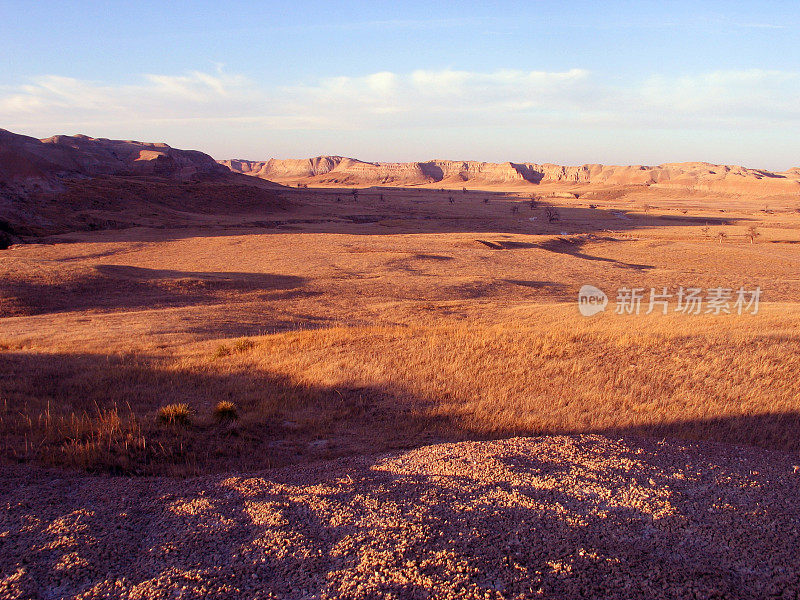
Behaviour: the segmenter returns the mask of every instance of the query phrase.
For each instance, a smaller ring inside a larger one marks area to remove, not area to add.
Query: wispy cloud
[[[654,75],[640,81],[612,83],[582,68],[563,71],[528,71],[508,69],[486,72],[445,69],[400,73],[385,71],[356,77],[346,76],[332,77],[309,83],[265,89],[246,77],[220,68],[211,73],[198,71],[178,75],[148,74],[134,82],[118,85],[52,75],[36,78],[19,86],[0,89],[0,120],[7,128],[46,127],[53,131],[86,127],[98,132],[108,123],[144,122],[155,123],[248,123],[264,129],[353,130],[369,128],[462,127],[465,123],[511,128],[578,126],[685,128],[755,127],[767,125],[796,126],[800,123],[800,73],[757,69],[712,72],[692,75]]]

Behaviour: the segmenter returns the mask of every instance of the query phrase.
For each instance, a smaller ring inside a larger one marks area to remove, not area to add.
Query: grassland
[[[42,244],[17,246],[0,254],[0,362],[0,426],[3,460],[42,462],[96,471],[187,474],[215,470],[250,469],[419,445],[440,440],[481,439],[548,433],[596,432],[710,440],[795,452],[800,451],[800,304],[800,218],[794,197],[762,199],[637,188],[586,193],[575,199],[545,198],[532,207],[522,194],[410,190],[361,191],[357,204],[343,192],[292,191],[281,219],[251,211],[236,226],[171,229],[138,228],[59,235]],[[758,315],[603,315],[581,318],[575,300],[580,285],[592,283],[612,294],[618,287],[762,287],[762,304]],[[163,406],[186,404],[186,418],[158,418]],[[232,402],[236,418],[220,418],[215,409],[220,402]],[[557,210],[558,220],[547,219],[547,206]]]

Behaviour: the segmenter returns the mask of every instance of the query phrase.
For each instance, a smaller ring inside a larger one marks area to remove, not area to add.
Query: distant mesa
[[[257,161],[235,159],[218,161],[199,151],[177,149],[165,144],[89,137],[84,135],[59,135],[41,140],[0,129],[0,185],[19,191],[32,188],[56,192],[63,189],[64,179],[105,176],[153,176],[178,181],[208,180],[228,177],[233,174],[286,184],[361,186],[389,185],[393,186],[492,187],[522,187],[552,184],[613,186],[640,185],[748,194],[759,193],[800,193],[800,166],[781,172],[700,162],[670,163],[654,166],[637,165],[615,166],[596,164],[569,166],[546,163],[496,163],[472,161],[432,160],[420,162],[368,162],[341,156],[319,156],[315,158]]]
[[[182,226],[207,220],[203,215],[215,214],[225,217],[253,209],[263,212],[284,209],[292,198],[278,193],[283,185],[318,186],[418,186],[428,188],[518,190],[544,188],[548,197],[573,197],[583,190],[635,185],[753,196],[800,195],[800,166],[783,172],[698,162],[624,166],[593,164],[567,166],[545,163],[496,163],[472,161],[434,160],[419,162],[369,162],[341,156],[322,156],[306,159],[254,161],[246,160],[216,160],[203,152],[173,148],[168,144],[62,135],[39,139],[0,129],[0,248],[30,237],[67,231],[142,226]]]
[[[670,163],[654,166],[637,165],[619,166],[588,164],[577,166],[565,166],[547,163],[494,163],[470,161],[433,160],[421,162],[368,162],[340,156],[320,156],[307,159],[271,159],[266,161],[224,160],[219,162],[234,172],[286,184],[302,183],[306,184],[362,186],[382,185],[403,186],[506,186],[521,187],[544,184],[578,184],[607,186],[640,185],[736,193],[800,193],[800,167],[781,172],[700,162]]]

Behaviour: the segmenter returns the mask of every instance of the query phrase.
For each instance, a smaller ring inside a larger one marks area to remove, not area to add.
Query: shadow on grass
[[[47,354],[7,351],[0,353],[0,398],[0,430],[5,458],[65,465],[91,470],[141,474],[156,473],[187,474],[229,470],[251,470],[317,459],[414,447],[434,442],[558,434],[596,433],[714,441],[796,452],[800,451],[800,413],[793,411],[755,415],[732,415],[686,421],[676,417],[636,426],[571,428],[542,422],[533,429],[516,426],[506,417],[504,425],[494,426],[468,415],[442,410],[448,403],[434,398],[418,398],[404,389],[388,387],[316,386],[297,382],[247,362],[253,346],[231,344],[190,365],[145,355]],[[157,424],[157,411],[163,405],[185,402],[194,413],[189,427],[169,427]],[[220,401],[232,401],[238,406],[239,419],[235,424],[215,422],[212,409]]]
[[[316,458],[328,458],[367,451],[404,448],[439,439],[434,432],[446,429],[439,419],[426,417],[424,404],[403,402],[387,390],[359,387],[318,387],[298,384],[286,377],[254,368],[228,367],[228,356],[247,353],[251,346],[230,344],[209,355],[206,363],[184,368],[148,355],[44,354],[0,351],[0,398],[0,429],[3,454],[9,459],[71,466],[92,471],[139,474],[162,473],[190,474],[231,469],[259,469]],[[156,413],[162,405],[187,404],[193,413],[190,427],[160,425]],[[235,402],[240,418],[234,423],[218,423],[213,416],[214,405],[223,400]]]
[[[684,226],[689,227],[730,226],[749,219],[706,216],[642,215],[617,208],[587,207],[578,200],[540,199],[530,208],[527,194],[471,190],[464,194],[452,190],[371,188],[361,190],[355,201],[350,188],[328,189],[288,189],[267,192],[275,199],[261,204],[253,202],[232,208],[225,193],[205,202],[184,202],[182,211],[171,209],[162,215],[162,200],[140,202],[142,215],[133,220],[112,203],[108,205],[107,218],[91,217],[92,229],[126,228],[113,236],[117,239],[144,242],[155,242],[198,237],[280,233],[328,233],[362,235],[385,235],[439,233],[585,234],[615,230],[621,232],[649,228]],[[546,212],[553,207],[559,212],[559,220],[550,223]],[[93,200],[93,206],[105,207],[104,199]],[[509,213],[509,206],[512,202],[520,211]],[[56,238],[52,242],[70,242],[69,238]],[[156,213],[148,213],[148,207],[155,207]],[[87,229],[73,226],[71,231]]]
[[[592,237],[575,237],[571,238],[563,236],[541,242],[524,242],[513,240],[503,240],[497,241],[478,239],[477,242],[495,250],[532,249],[538,249],[592,261],[606,262],[618,267],[639,270],[648,270],[654,268],[652,265],[628,263],[614,259],[589,255],[582,251],[583,247],[590,242],[596,240]],[[600,241],[620,241],[613,238],[603,237]]]
[[[269,299],[289,299],[311,293],[303,289],[307,282],[303,277],[265,273],[222,272],[191,272],[102,264],[94,266],[91,273],[53,282],[5,278],[0,283],[0,317],[21,314],[25,315],[93,309],[107,310],[185,306],[218,302],[228,294],[259,294]]]

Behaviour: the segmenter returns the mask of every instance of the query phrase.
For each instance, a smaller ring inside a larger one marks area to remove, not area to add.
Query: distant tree
[[[756,225],[750,225],[747,230],[746,236],[749,240],[751,244],[754,243],[755,239],[761,235],[758,230]]]
[[[648,204],[644,204],[642,208],[646,216],[648,214],[652,207]]]
[[[723,231],[718,231],[717,234],[718,243],[722,243],[728,237],[727,233]]]
[[[466,194],[468,190],[466,189],[468,188],[464,187],[462,188],[462,192]]]
[[[710,228],[708,225],[708,223],[706,223],[701,229],[702,234],[703,232],[704,237],[708,237],[710,232]]]
[[[455,199],[451,196],[449,198],[449,202],[450,204],[454,204],[455,203]]]
[[[555,207],[546,207],[546,213],[547,219],[549,223],[559,222],[561,219],[560,213],[558,211]]]

